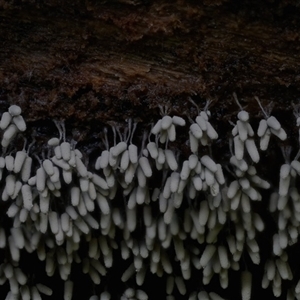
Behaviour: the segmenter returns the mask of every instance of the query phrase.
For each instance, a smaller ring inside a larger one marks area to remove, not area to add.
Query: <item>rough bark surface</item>
[[[137,116],[141,121],[149,122],[158,114],[157,105],[165,105],[173,112],[190,114],[192,105],[187,100],[192,97],[201,108],[209,98],[216,115],[226,120],[239,109],[233,101],[232,92],[237,92],[243,106],[255,114],[260,110],[253,96],[259,96],[263,103],[276,102],[276,110],[289,110],[291,102],[299,98],[299,8],[288,1],[241,1],[237,4],[232,1],[127,1],[63,1],[10,1],[1,1],[0,22],[0,81],[2,110],[10,103],[19,104],[28,118],[32,121],[55,118],[69,120],[75,125],[82,125],[92,120],[103,122]]]

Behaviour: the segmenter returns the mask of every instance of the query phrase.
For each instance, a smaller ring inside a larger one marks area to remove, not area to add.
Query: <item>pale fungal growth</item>
[[[267,150],[271,134],[275,135],[276,136],[281,140],[283,141],[287,139],[287,135],[285,131],[281,126],[279,122],[274,116],[270,116],[270,115],[272,108],[272,103],[270,103],[267,109],[263,108],[260,101],[258,97],[254,96],[259,105],[265,117],[265,118],[260,121],[258,129],[257,134],[260,138],[260,149],[263,151]]]
[[[234,98],[241,110],[237,115],[238,119],[237,123],[234,127],[232,131],[234,146],[235,157],[239,160],[242,160],[244,157],[244,149],[246,149],[249,155],[253,162],[258,163],[260,158],[254,139],[254,132],[249,122],[249,115],[241,106],[239,102],[235,93],[233,93]]]
[[[193,154],[198,152],[199,142],[200,142],[202,146],[206,146],[211,144],[211,142],[217,139],[218,139],[218,134],[209,121],[209,117],[212,115],[208,109],[210,102],[208,101],[205,106],[204,111],[199,111],[199,110],[196,104],[196,106],[198,110],[198,115],[195,120],[196,122],[191,121],[192,125],[190,125],[189,136],[190,147]]]
[[[174,126],[185,126],[185,120],[179,116],[175,116],[171,117],[167,115],[166,116],[167,110],[166,106],[164,109],[161,105],[160,107],[160,111],[163,116],[151,129],[151,133],[159,137],[160,144],[161,143],[165,143],[169,141],[172,142],[176,140],[176,127]]]
[[[8,299],[26,299],[41,300],[44,296],[58,299],[78,299],[82,277],[91,288],[87,292],[86,299],[96,300],[119,299],[151,299],[157,296],[151,280],[160,287],[160,297],[168,299],[200,299],[219,300],[228,294],[226,290],[237,290],[234,298],[246,300],[257,296],[257,282],[274,297],[282,297],[288,294],[289,299],[299,298],[300,291],[299,274],[292,266],[293,252],[289,249],[298,245],[300,222],[300,195],[298,185],[300,170],[299,153],[290,161],[290,147],[284,147],[284,161],[271,168],[275,175],[266,172],[264,162],[268,157],[259,150],[267,150],[270,135],[274,134],[283,140],[284,136],[280,123],[268,112],[258,126],[257,136],[262,140],[258,149],[250,115],[241,106],[234,94],[236,101],[240,108],[232,132],[233,138],[229,143],[231,154],[220,152],[218,146],[227,136],[219,136],[209,121],[214,119],[207,106],[193,118],[189,118],[191,125],[186,127],[186,120],[178,116],[169,116],[166,110],[161,112],[163,117],[152,127],[150,135],[146,128],[143,134],[135,133],[138,125],[129,118],[126,125],[113,122],[109,128],[104,128],[99,152],[95,159],[75,148],[76,142],[69,138],[63,122],[55,122],[58,129],[57,137],[50,138],[42,153],[38,153],[38,146],[33,143],[20,149],[20,133],[27,128],[19,107],[12,106],[2,115],[0,123],[3,150],[0,159],[1,216],[0,235],[0,292]],[[27,267],[24,261],[27,257],[33,258],[39,269],[33,271]],[[241,279],[240,289],[235,288],[236,282],[231,278],[234,271]],[[46,278],[51,277],[62,282],[59,289]],[[261,270],[260,265],[265,269],[252,280],[253,270]],[[183,133],[186,145],[180,145],[178,135]],[[272,229],[265,218],[273,219]],[[212,284],[217,286],[218,294],[212,291]],[[140,144],[135,142],[139,136],[143,136]],[[299,116],[295,111],[298,126]],[[183,127],[176,132],[176,126]],[[264,247],[264,239],[269,246]]]
[[[19,131],[20,132],[24,132],[26,129],[26,124],[22,116],[21,115],[21,109],[19,106],[13,105],[9,107],[9,111],[2,114],[1,120],[0,123],[0,127],[3,131],[4,129],[3,137],[1,143],[2,147],[6,148],[7,147],[8,147],[10,143]]]

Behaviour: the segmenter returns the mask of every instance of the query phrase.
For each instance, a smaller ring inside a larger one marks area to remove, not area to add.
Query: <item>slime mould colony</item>
[[[289,255],[290,248],[298,242],[300,223],[300,196],[297,184],[300,174],[299,153],[291,161],[289,150],[283,151],[285,162],[280,168],[277,187],[258,173],[257,169],[264,151],[268,151],[269,141],[287,140],[287,134],[277,119],[264,109],[257,98],[265,117],[259,123],[257,131],[251,126],[249,114],[241,106],[232,130],[230,142],[232,158],[225,164],[216,162],[213,157],[213,145],[219,136],[210,121],[213,117],[207,107],[199,112],[195,120],[189,118],[190,127],[184,118],[165,114],[151,129],[151,133],[145,136],[140,146],[133,143],[136,124],[130,121],[122,133],[117,126],[103,129],[103,143],[106,147],[91,166],[85,154],[75,147],[75,141],[67,141],[63,123],[56,122],[60,136],[49,139],[46,153],[32,153],[32,145],[25,145],[21,151],[19,145],[26,128],[20,107],[13,105],[2,115],[0,126],[2,132],[0,166],[0,250],[2,254],[0,264],[0,285],[7,286],[7,299],[38,300],[55,294],[55,286],[48,286],[45,282],[46,277],[58,276],[63,286],[59,299],[69,300],[74,297],[74,269],[88,278],[93,289],[86,290],[86,299],[94,300],[115,299],[148,299],[150,291],[147,281],[150,276],[156,276],[162,282],[161,299],[224,299],[223,293],[231,283],[231,275],[235,272],[239,274],[240,299],[249,300],[254,288],[253,265],[260,265],[264,270],[258,277],[263,289],[270,289],[275,297],[283,296],[287,299],[300,299],[300,275],[293,267]],[[187,157],[172,147],[178,126],[185,129],[189,139],[188,144],[190,153]],[[106,276],[121,261],[127,261],[126,268],[120,270],[119,288],[116,292],[107,283]],[[30,270],[22,269],[24,253],[43,263],[42,276],[35,276]],[[274,220],[274,229],[267,242],[258,238],[266,229],[265,214]],[[213,278],[217,278],[218,289],[213,291],[208,287]],[[261,256],[262,245],[269,242],[270,246],[267,255]],[[296,126],[300,126],[300,116],[295,108]],[[260,204],[260,209],[255,209],[256,202]]]

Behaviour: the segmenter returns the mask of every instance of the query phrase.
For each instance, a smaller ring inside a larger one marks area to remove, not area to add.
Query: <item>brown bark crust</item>
[[[251,113],[258,114],[259,108],[253,97],[258,96],[265,105],[271,101],[276,102],[275,111],[291,110],[291,103],[298,101],[300,83],[299,33],[300,26],[299,7],[292,1],[137,1],[118,1],[5,1],[0,1],[0,89],[1,113],[12,103],[20,105],[27,120],[33,121],[52,118],[71,120],[74,126],[82,126],[91,120],[105,122],[112,120],[123,120],[131,116],[147,123],[158,117],[157,105],[166,105],[173,113],[193,115],[194,108],[187,99],[191,98],[202,107],[208,99],[213,101],[212,108],[218,119],[229,120],[238,110],[231,93],[237,92],[242,104]]]

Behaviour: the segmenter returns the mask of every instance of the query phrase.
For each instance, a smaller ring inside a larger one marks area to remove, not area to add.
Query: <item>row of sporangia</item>
[[[194,120],[190,119],[191,126],[182,117],[165,115],[153,126],[140,145],[133,144],[136,125],[129,121],[124,131],[116,126],[104,130],[103,144],[106,148],[97,159],[94,166],[90,166],[85,155],[75,148],[75,143],[67,141],[63,123],[56,122],[60,136],[50,139],[44,153],[36,153],[25,141],[23,149],[19,149],[26,126],[19,106],[13,105],[2,115],[0,127],[3,132],[1,143],[3,148],[0,160],[1,193],[0,212],[0,285],[6,287],[7,299],[37,300],[51,298],[68,300],[76,298],[74,282],[79,271],[93,288],[86,289],[86,299],[94,300],[117,299],[148,299],[153,287],[148,280],[159,279],[162,299],[223,299],[228,287],[238,285],[241,300],[250,300],[253,289],[252,282],[255,265],[263,266],[264,272],[258,275],[263,289],[271,289],[275,297],[283,296],[287,300],[300,299],[299,272],[290,267],[289,250],[298,240],[300,224],[300,196],[297,187],[297,178],[300,173],[299,154],[291,162],[289,150],[284,151],[285,164],[281,166],[277,188],[272,186],[257,172],[262,152],[268,150],[269,141],[287,140],[287,134],[275,117],[266,112],[257,99],[265,116],[260,122],[256,133],[250,123],[249,113],[242,109],[235,95],[240,110],[232,129],[231,148],[232,155],[227,165],[216,163],[211,152],[213,144],[219,137],[210,120],[211,114],[206,107]],[[258,237],[265,231],[265,222],[260,212],[264,209],[273,219],[274,225],[265,259],[261,257],[261,241]],[[190,155],[186,158],[171,146],[176,140],[176,127],[188,128]],[[27,268],[23,268],[26,257],[33,257],[42,262],[44,276],[37,276]],[[111,268],[120,273],[121,282],[116,290],[108,282]],[[53,275],[63,282],[62,295],[57,294],[56,287],[46,284]],[[238,284],[229,280],[238,274]],[[261,201],[260,210],[253,207]],[[295,112],[299,127],[300,116]],[[213,290],[209,284],[214,279]],[[267,200],[264,195],[272,195]],[[273,189],[268,193],[263,191]]]

